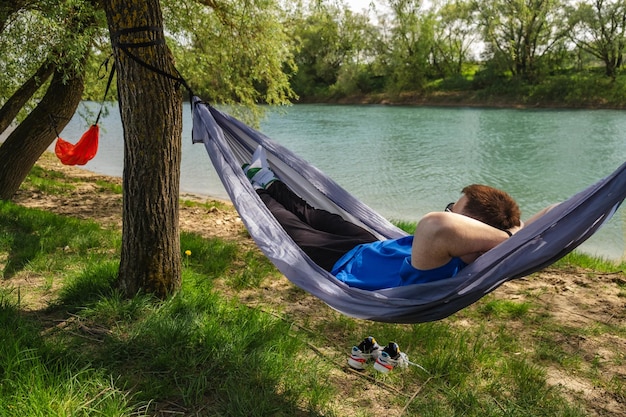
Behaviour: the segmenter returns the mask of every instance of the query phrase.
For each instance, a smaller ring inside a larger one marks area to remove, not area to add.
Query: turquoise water
[[[270,111],[260,128],[263,133],[288,147],[327,173],[352,193],[390,219],[418,220],[426,212],[443,209],[448,202],[456,200],[463,186],[472,183],[483,183],[507,190],[519,203],[525,218],[551,203],[565,199],[610,173],[626,160],[626,115],[623,111],[601,110],[537,110],[334,105],[299,105]],[[227,197],[202,145],[191,145],[190,111],[187,107],[184,112],[183,155],[181,173],[181,191],[223,198]],[[113,107],[108,116],[101,120],[102,130],[98,155],[84,167],[103,174],[122,176],[123,134],[117,109]],[[584,252],[612,259],[623,259],[625,255],[626,209],[621,209],[607,225],[581,248]],[[90,123],[82,119],[80,110],[60,136],[74,143]],[[85,103],[94,109],[94,103]]]

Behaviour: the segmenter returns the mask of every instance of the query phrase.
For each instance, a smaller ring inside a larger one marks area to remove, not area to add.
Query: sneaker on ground
[[[376,341],[373,337],[369,336],[364,339],[358,346],[353,346],[350,355],[348,359],[348,365],[355,369],[360,370],[365,369],[365,364],[370,360],[376,360],[380,352],[380,347]]]
[[[387,373],[396,367],[405,368],[407,367],[409,363],[408,358],[406,354],[400,351],[399,346],[394,342],[390,342],[382,351],[376,360],[374,367],[378,372]]]

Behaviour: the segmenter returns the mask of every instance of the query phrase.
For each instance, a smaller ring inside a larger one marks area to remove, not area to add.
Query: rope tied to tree
[[[141,27],[122,29],[111,33],[112,47],[119,49],[138,64],[157,74],[173,80],[186,88],[190,96],[190,101],[194,97],[194,93],[176,67],[172,66],[176,74],[172,74],[150,64],[131,51],[131,49],[162,45],[166,43],[162,28],[153,26],[141,26]],[[115,65],[112,65],[109,72],[109,65],[112,54],[101,65],[99,71],[104,67],[109,75],[103,98],[95,121],[75,145],[63,140],[60,136],[54,118],[50,114],[50,121],[57,137],[57,142],[55,146],[55,153],[62,163],[68,165],[84,165],[96,155],[99,138],[99,129],[98,124],[104,108],[104,104],[112,83],[115,71]],[[141,42],[120,42],[121,37],[131,33],[153,33],[154,39]]]
[[[94,124],[98,124],[103,110],[106,98],[111,86],[115,71],[115,66],[113,65],[109,71],[109,62],[113,55],[110,55],[101,65],[99,71],[104,67],[107,72],[109,72],[109,76],[101,104],[100,108],[95,121]],[[103,75],[100,79],[104,78]]]
[[[117,31],[111,32],[111,37],[112,47],[119,49],[141,66],[160,75],[180,83],[188,91],[190,98],[195,95],[191,88],[176,67],[172,66],[176,74],[172,74],[148,63],[135,54],[131,52],[131,49],[162,45],[166,45],[166,42],[162,28],[155,26],[141,26],[139,27],[121,29]],[[155,34],[155,39],[141,42],[121,42],[120,39],[123,36],[142,32]]]

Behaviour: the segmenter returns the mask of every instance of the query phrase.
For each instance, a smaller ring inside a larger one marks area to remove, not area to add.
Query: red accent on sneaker
[[[376,362],[379,365],[383,367],[389,369],[387,370],[391,370],[395,367],[393,365],[386,363],[384,363],[377,359]]]

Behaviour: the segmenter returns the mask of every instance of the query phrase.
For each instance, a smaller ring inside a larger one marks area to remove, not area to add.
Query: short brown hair
[[[521,213],[518,205],[514,199],[507,193],[503,191],[489,186],[477,184],[473,184],[463,188],[462,192],[467,198],[467,203],[464,210],[465,214],[482,222],[502,230],[505,230],[520,225],[520,219]]]

